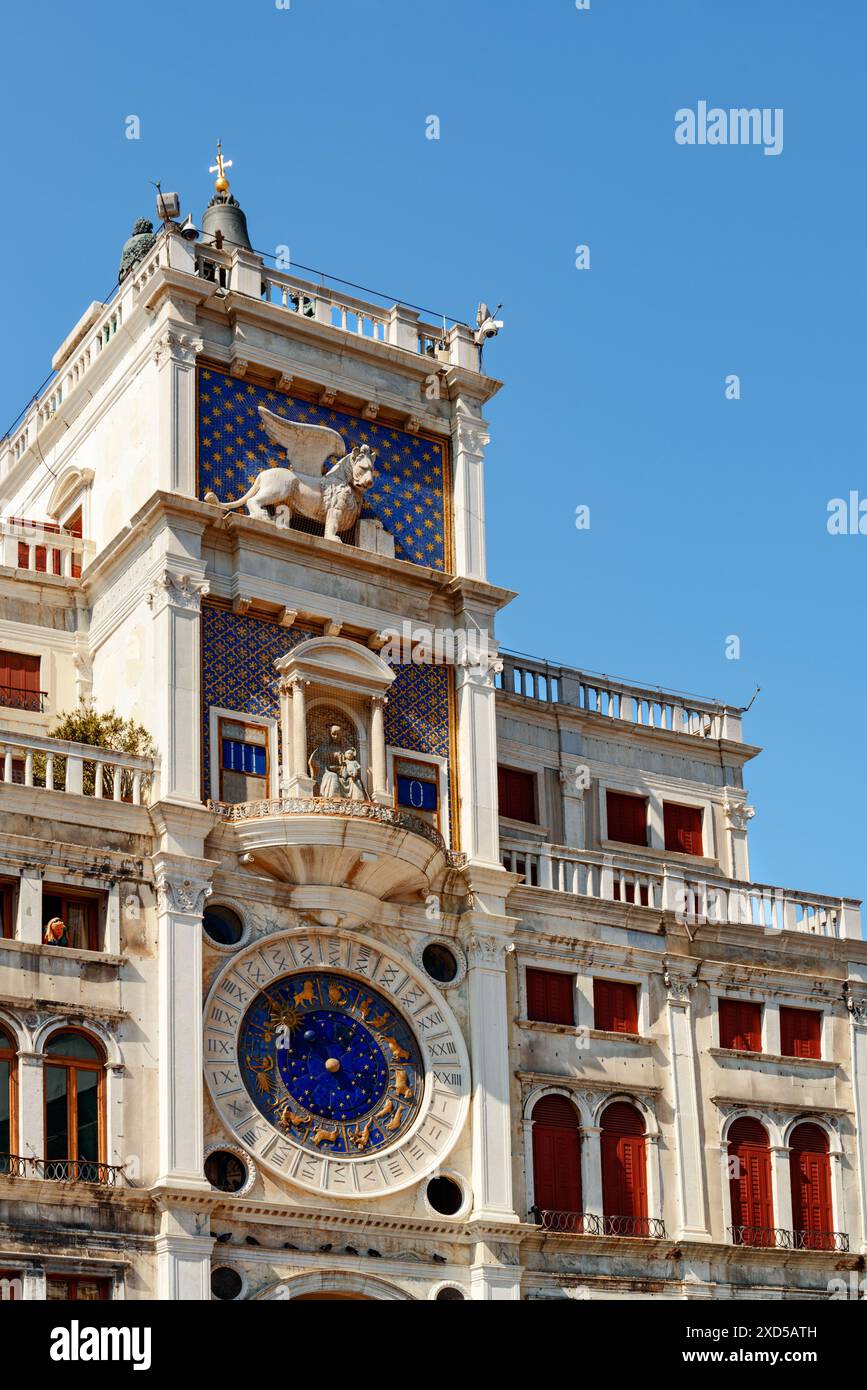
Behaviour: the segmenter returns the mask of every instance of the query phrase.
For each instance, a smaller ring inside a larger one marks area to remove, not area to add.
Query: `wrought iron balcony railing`
[[[742,1225],[729,1228],[733,1244],[759,1248],[819,1251],[841,1253],[849,1253],[849,1237],[847,1233],[769,1228]]]
[[[533,1207],[531,1211],[536,1223],[548,1232],[560,1234],[659,1239],[666,1239],[665,1222],[660,1218],[603,1215],[568,1211],[549,1210]]]
[[[0,686],[0,706],[23,711],[39,713],[43,712],[47,692],[39,690],[25,690],[4,684]]]
[[[119,1185],[124,1171],[123,1167],[82,1159],[47,1159],[0,1153],[0,1177],[35,1178],[69,1184],[79,1183],[96,1184],[115,1187]]]

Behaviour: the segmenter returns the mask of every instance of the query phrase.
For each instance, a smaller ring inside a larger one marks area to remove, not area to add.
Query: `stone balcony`
[[[501,857],[505,869],[524,875],[524,886],[671,913],[687,923],[746,924],[770,934],[792,931],[839,939],[861,939],[860,901],[732,879],[704,868],[694,871],[683,862],[671,863],[643,855],[580,850],[562,846],[501,838]]]
[[[152,760],[106,749],[55,738],[31,735],[0,727],[0,802],[10,811],[13,804],[6,800],[5,793],[13,788],[27,789],[52,797],[62,794],[141,806],[157,799],[157,768]],[[52,814],[46,802],[46,814]]]
[[[356,890],[381,900],[429,893],[442,884],[451,871],[464,867],[466,856],[451,851],[435,826],[408,812],[378,803],[309,796],[285,797],[235,804],[208,801],[208,806],[230,833],[231,841],[245,863],[265,870],[279,879],[301,886],[322,885]]]
[[[503,667],[496,680],[501,694],[548,706],[566,706],[590,716],[696,738],[742,743],[742,708],[655,687],[641,685],[602,675],[500,651]]]
[[[0,562],[5,567],[34,574],[78,579],[94,552],[93,543],[69,532],[56,523],[15,517],[0,519]]]

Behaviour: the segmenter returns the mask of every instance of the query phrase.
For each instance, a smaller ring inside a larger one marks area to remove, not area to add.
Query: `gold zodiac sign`
[[[312,1135],[312,1143],[317,1146],[324,1142],[332,1143],[336,1142],[338,1135],[338,1130],[336,1124],[332,1129],[326,1130],[321,1124]]]
[[[372,1001],[369,997],[365,997],[365,999],[357,1004],[358,1012],[365,1022],[372,1006]]]
[[[357,1130],[354,1134],[350,1136],[350,1141],[358,1151],[365,1149],[369,1141],[372,1121],[369,1119],[363,1130]]]
[[[399,1105],[393,1117],[384,1127],[386,1131],[391,1132],[395,1131],[399,1128],[402,1121],[403,1111]]]
[[[371,1026],[376,1029],[380,1029],[387,1025],[390,1020],[387,1011],[370,1020]]]
[[[406,1070],[402,1068],[397,1068],[395,1072],[394,1087],[395,1091],[398,1096],[408,1100],[412,1100],[414,1092],[412,1088],[408,1083]]]
[[[376,1114],[374,1118],[379,1119],[385,1117],[391,1114],[393,1109],[393,1102],[389,1097],[381,1108]]]
[[[292,1110],[289,1102],[284,1102],[278,1114],[277,1121],[280,1127],[287,1128],[294,1126],[302,1126],[308,1123],[308,1117],[297,1113]]]
[[[345,1007],[347,1000],[347,991],[343,985],[338,984],[329,986],[328,993],[329,1002],[333,1005],[341,1007]]]
[[[384,1036],[383,1040],[391,1052],[392,1056],[395,1061],[404,1061],[409,1060],[410,1054],[398,1044],[395,1038],[391,1036]]]
[[[274,1062],[274,1056],[267,1056],[258,1061],[248,1055],[246,1059],[247,1065],[256,1076],[257,1089],[264,1094],[270,1094],[273,1082],[271,1074],[273,1070]]]
[[[307,979],[304,984],[303,989],[294,995],[294,1002],[296,1006],[311,1005],[316,1002],[314,991],[314,985],[312,979]]]

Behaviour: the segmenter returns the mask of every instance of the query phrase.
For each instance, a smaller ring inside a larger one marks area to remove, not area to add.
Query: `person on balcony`
[[[66,923],[60,918],[55,916],[49,919],[43,930],[43,940],[45,944],[64,946],[70,945]]]

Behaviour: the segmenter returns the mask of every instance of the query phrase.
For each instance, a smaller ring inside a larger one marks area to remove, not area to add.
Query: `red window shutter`
[[[647,1218],[646,1156],[643,1120],[635,1107],[625,1102],[617,1102],[607,1107],[603,1115],[601,1140],[602,1162],[603,1211],[605,1217]]]
[[[62,559],[60,550],[55,548],[51,551],[52,557],[52,573],[56,575],[61,575],[61,559]]]
[[[593,979],[594,999],[594,1025],[597,1030],[604,1031],[637,1034],[638,1030],[637,1005],[637,986],[616,981]]]
[[[573,1107],[563,1096],[548,1096],[539,1101],[533,1111],[533,1162],[534,1204],[539,1210],[580,1213],[582,1208],[580,1153],[580,1138],[576,1112]]]
[[[796,1127],[791,1136],[791,1155],[790,1160],[793,1226],[795,1231],[804,1233],[804,1245],[808,1248],[828,1248],[828,1241],[820,1238],[829,1236],[833,1229],[833,1210],[828,1137],[817,1125],[805,1123]]]
[[[821,1058],[821,1014],[816,1010],[780,1007],[781,1055],[792,1057]]]
[[[757,1245],[773,1244],[773,1235],[764,1233],[773,1231],[774,1223],[769,1142],[763,1126],[755,1119],[745,1118],[734,1122],[729,1133],[729,1156],[731,1167],[730,1185],[732,1226],[746,1228],[742,1236],[742,1242]]]
[[[17,553],[18,557],[17,562],[19,568],[29,569],[29,547],[26,542],[18,541]]]
[[[500,816],[535,824],[537,819],[535,804],[535,775],[529,771],[498,766],[498,795]]]
[[[574,1025],[574,977],[569,973],[528,968],[526,972],[528,1018],[534,1021]]]
[[[607,824],[607,838],[646,847],[647,842],[647,804],[645,799],[639,796],[608,790],[606,794]]]
[[[719,1007],[720,1047],[737,1050],[761,1052],[761,1004],[751,1001],[720,999]]]
[[[665,802],[663,808],[665,849],[669,851],[698,856],[703,856],[702,825],[702,812],[700,808]]]

